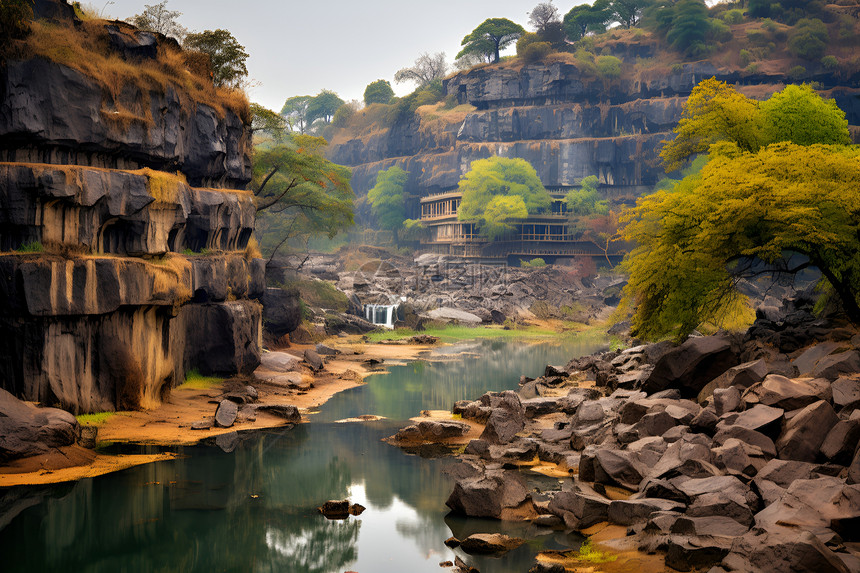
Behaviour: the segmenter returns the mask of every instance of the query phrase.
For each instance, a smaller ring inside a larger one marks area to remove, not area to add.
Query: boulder
[[[496,395],[482,397],[482,402],[486,397],[492,410],[480,437],[491,444],[508,444],[515,438],[517,433],[523,430],[525,426],[525,410],[518,395],[511,391],[506,391]]]
[[[510,472],[494,471],[488,471],[482,474],[457,480],[456,479],[454,489],[445,503],[452,511],[472,517],[485,517],[497,519],[504,519],[509,510],[520,510],[524,505],[531,506],[531,498],[526,487],[518,476]]]
[[[317,343],[315,347],[315,352],[322,356],[335,356],[341,354],[341,350],[326,345],[321,343]]]
[[[838,422],[828,433],[821,445],[820,452],[823,457],[834,463],[845,466],[849,465],[860,441],[860,420],[843,420]]]
[[[783,488],[788,488],[795,480],[804,480],[812,478],[814,474],[815,465],[810,463],[789,460],[771,459],[764,467],[760,469],[755,479],[756,484],[763,480],[769,481]]]
[[[759,432],[737,425],[723,427],[714,437],[713,443],[718,446],[722,445],[728,440],[732,438],[739,440],[745,443],[759,448],[767,458],[773,458],[777,455],[775,443],[770,438]]]
[[[823,341],[808,348],[802,352],[795,358],[791,362],[799,375],[802,376],[810,375],[815,369],[819,362],[831,354],[844,347],[838,343],[833,341]]]
[[[843,407],[853,403],[860,402],[860,379],[844,377],[841,377],[832,383],[831,387],[832,393],[832,399],[835,406]]]
[[[789,411],[803,408],[810,404],[830,397],[829,383],[824,380],[814,380],[790,379],[780,375],[771,374],[766,377],[764,381],[749,388],[744,394],[744,402],[749,405],[758,403],[783,409]]]
[[[455,421],[422,420],[417,425],[422,438],[426,440],[441,440],[459,437],[469,432],[471,428],[467,423]]]
[[[662,511],[683,511],[686,506],[682,503],[666,499],[654,498],[636,498],[638,499],[616,500],[611,501],[608,510],[608,520],[612,523],[620,525],[631,525],[648,520],[652,514]]]
[[[728,571],[732,571],[782,573],[813,572],[818,573],[850,573],[847,568],[832,551],[814,535],[807,531],[790,531],[775,533],[754,530],[738,538],[733,544],[731,553],[724,558],[722,565]]]
[[[680,389],[683,395],[695,397],[707,383],[738,363],[738,358],[727,339],[715,336],[690,338],[678,347],[669,351],[656,362],[655,367],[641,388],[649,394],[671,387]]]
[[[471,535],[460,542],[460,546],[465,553],[474,554],[498,554],[505,553],[522,545],[525,541],[524,539],[512,537],[503,534],[495,533],[491,534],[487,533],[480,533]]]
[[[295,331],[301,322],[301,314],[298,291],[271,287],[266,289],[262,300],[263,308],[262,315],[264,329],[277,338]]]
[[[227,428],[232,426],[235,422],[238,414],[238,403],[225,399],[219,403],[215,413],[215,421],[218,426]]]
[[[860,484],[860,448],[858,448],[851,463],[848,468],[847,483],[852,484]]]
[[[770,434],[777,430],[783,417],[784,410],[780,408],[774,408],[766,405],[758,404],[746,410],[738,415],[731,424],[724,424],[721,422],[717,427],[718,432],[728,426],[733,425],[760,432],[766,435]]]
[[[671,533],[698,536],[704,536],[708,535],[724,537],[736,537],[745,534],[750,528],[732,519],[724,516],[692,517],[681,514],[675,521],[670,529]]]
[[[812,376],[829,380],[835,380],[844,374],[853,374],[860,371],[860,352],[853,350],[850,351],[829,355],[818,362],[812,372]]]
[[[742,403],[740,390],[734,386],[727,388],[715,388],[713,394],[713,403],[716,416],[721,416],[726,413],[735,411],[739,409]]]
[[[311,370],[315,372],[321,372],[324,368],[324,362],[321,356],[315,351],[310,349],[306,349],[303,354],[305,361],[311,369]]]
[[[261,404],[253,406],[255,412],[266,412],[282,418],[291,423],[299,423],[301,420],[301,415],[299,410],[295,405],[291,405]]]
[[[786,423],[785,428],[776,443],[777,450],[780,458],[801,461],[814,462],[821,446],[829,432],[838,421],[838,417],[830,404],[824,401],[819,401],[804,408]]]
[[[75,416],[68,412],[53,408],[36,408],[16,398],[7,391],[0,389],[0,461],[9,461],[14,459],[42,454],[53,448],[74,444],[79,427]]]
[[[443,307],[432,310],[427,313],[429,317],[435,320],[453,321],[455,322],[469,324],[478,324],[482,322],[482,319],[474,314],[458,309],[447,307]]]
[[[594,482],[609,484],[616,484],[630,490],[637,491],[645,473],[647,475],[648,468],[639,463],[636,455],[628,451],[622,450],[598,449],[594,457]]]
[[[705,570],[708,566],[720,563],[729,552],[731,547],[731,540],[712,536],[699,538],[695,537],[676,536],[672,535],[667,541],[665,562],[670,568],[679,571]]]
[[[754,361],[744,363],[730,368],[706,385],[699,394],[698,401],[702,403],[711,396],[716,388],[722,388],[737,387],[741,390],[745,389],[762,380],[768,373],[768,366],[764,359],[759,359]]]
[[[584,529],[601,522],[608,520],[608,512],[610,501],[582,483],[578,483],[575,491],[564,491],[556,493],[550,501],[547,507],[549,512],[562,518],[567,526],[574,529]]]
[[[766,465],[767,461],[761,449],[734,438],[729,438],[721,445],[711,450],[711,459],[715,465],[730,474],[747,478],[755,476],[760,469]]]

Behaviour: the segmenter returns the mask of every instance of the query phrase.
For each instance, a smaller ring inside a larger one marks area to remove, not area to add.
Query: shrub
[[[28,34],[30,29],[29,22],[33,17],[32,2],[27,0],[3,0],[0,4],[0,40],[4,48],[9,40],[23,38]]]
[[[831,70],[836,69],[839,65],[839,61],[834,55],[828,55],[821,58],[821,65],[826,69]]]
[[[613,79],[618,78],[621,74],[621,60],[614,56],[608,55],[603,56],[596,57],[596,64],[598,73],[601,77]]]
[[[731,30],[727,24],[723,21],[718,19],[710,19],[710,35],[713,40],[719,42],[724,42],[730,40],[732,36]]]
[[[747,38],[750,43],[757,46],[763,46],[767,45],[770,41],[769,35],[764,31],[760,29],[753,29],[747,31]]]
[[[788,46],[790,51],[797,56],[805,59],[812,60],[821,58],[824,54],[826,48],[827,34],[827,29],[824,23],[818,19],[801,19],[795,27],[788,42]]]
[[[759,69],[759,64],[755,62],[754,62],[745,67],[745,71],[748,73],[757,73]]]
[[[332,120],[332,125],[339,127],[344,127],[353,116],[356,110],[353,106],[348,103],[345,103],[336,110]]]
[[[518,50],[518,53],[526,63],[534,63],[543,60],[546,56],[552,52],[552,47],[550,43],[546,42],[537,42],[527,45],[521,54]]]
[[[724,22],[729,25],[740,24],[743,20],[743,11],[739,9],[731,9],[723,13],[721,17]]]
[[[806,70],[804,66],[798,65],[791,68],[788,73],[788,76],[792,79],[796,81],[800,80],[806,76]]]
[[[741,49],[739,53],[741,66],[746,67],[750,64],[753,58],[751,53],[745,49]]]
[[[528,268],[538,268],[545,267],[546,263],[544,259],[539,257],[533,259],[529,261],[521,260],[521,266]]]

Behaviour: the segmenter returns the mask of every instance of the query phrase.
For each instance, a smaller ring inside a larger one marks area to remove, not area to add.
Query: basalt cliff
[[[102,77],[27,49],[26,42],[9,50],[0,66],[0,386],[20,397],[80,413],[154,406],[193,369],[205,374],[250,373],[260,362],[261,308],[257,300],[265,290],[263,261],[244,254],[254,228],[255,210],[252,196],[245,188],[250,178],[251,131],[241,105],[228,105],[214,92],[204,101],[188,86],[196,80],[162,76],[160,85],[142,84],[101,70]],[[62,29],[101,46],[102,67],[156,69],[165,57],[181,57],[179,46],[163,36],[139,31],[121,22],[79,22],[65,2],[36,2],[34,26],[52,26],[53,38],[63,38]]]
[[[397,165],[409,172],[407,188],[414,198],[454,189],[473,161],[495,155],[526,159],[534,167],[546,188],[561,190],[578,186],[584,177],[598,175],[603,194],[614,201],[630,201],[666,176],[658,154],[664,140],[671,139],[687,97],[700,80],[713,77],[732,84],[751,97],[765,98],[792,82],[787,73],[776,70],[754,74],[708,61],[677,63],[669,67],[642,70],[638,62],[670,58],[653,42],[616,43],[604,48],[625,63],[620,76],[609,80],[582,71],[571,59],[561,55],[531,64],[512,62],[480,66],[448,78],[443,83],[448,103],[425,106],[396,120],[373,120],[374,105],[343,127],[333,131],[330,159],[353,168],[352,186],[360,197],[373,187],[377,172]],[[846,113],[851,126],[860,125],[860,80],[823,71],[809,76],[827,97],[832,97]],[[418,201],[407,204],[407,216],[418,217]]]

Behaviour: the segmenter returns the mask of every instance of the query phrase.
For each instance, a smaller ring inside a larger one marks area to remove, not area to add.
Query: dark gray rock
[[[683,536],[670,536],[667,543],[665,560],[666,565],[677,571],[701,570],[707,567],[721,562],[724,557],[729,553],[731,546],[730,540],[713,537],[692,538]]]
[[[840,349],[844,349],[844,346],[839,343],[832,341],[825,341],[814,345],[801,352],[800,355],[793,359],[791,362],[800,376],[805,376],[811,374],[817,366],[818,362]]]
[[[779,428],[784,412],[782,409],[758,404],[739,414],[731,424],[724,424],[721,422],[717,427],[718,432],[724,429],[728,426],[733,425],[760,432],[766,435],[769,435]]]
[[[583,529],[604,521],[608,521],[608,512],[610,501],[582,483],[578,483],[575,491],[564,491],[556,493],[549,503],[547,508],[549,512],[562,518],[568,527],[576,529]]]
[[[754,530],[737,539],[733,545],[731,553],[723,560],[722,565],[728,571],[765,571],[775,573],[795,573],[800,571],[822,573],[850,573],[836,555],[814,535],[807,531],[797,531],[774,533],[762,532]]]
[[[860,448],[858,448],[850,465],[848,469],[847,483],[852,484],[860,484]]]
[[[473,554],[502,554],[516,548],[526,542],[523,539],[510,537],[506,535],[497,533],[490,534],[486,533],[480,533],[478,534],[473,534],[461,541],[460,546],[466,553]]]
[[[771,459],[764,467],[760,469],[755,480],[757,483],[762,480],[768,480],[784,488],[788,488],[794,481],[810,479],[814,476],[815,465],[810,463],[790,460]]]
[[[860,420],[844,420],[836,423],[825,438],[820,448],[820,454],[833,463],[845,466],[849,465],[860,441]]]
[[[512,509],[531,502],[531,498],[526,487],[518,476],[510,472],[488,471],[482,474],[457,480],[453,491],[446,502],[447,506],[455,512],[472,517],[485,517],[499,519],[503,518],[506,509]]]
[[[723,388],[736,387],[741,390],[745,389],[762,380],[768,374],[769,370],[767,363],[762,358],[754,361],[744,363],[730,368],[706,385],[699,394],[698,401],[702,403],[711,396],[716,388]]]
[[[735,425],[723,427],[714,437],[713,443],[718,446],[722,445],[729,439],[734,438],[760,449],[767,458],[773,458],[777,455],[775,443],[770,438],[759,432]]]
[[[594,456],[594,481],[606,484],[616,484],[627,489],[637,491],[645,473],[647,475],[648,468],[639,462],[638,457],[633,453],[623,450],[598,449]]]
[[[321,356],[335,356],[341,354],[341,350],[326,345],[321,343],[317,343],[315,347],[315,352]]]
[[[816,378],[823,378],[829,380],[835,380],[844,374],[852,374],[860,371],[860,353],[853,350],[845,352],[831,355],[824,358],[817,363],[811,374]]]
[[[728,517],[722,516],[694,517],[683,515],[676,519],[670,530],[672,533],[697,536],[707,536],[734,537],[742,535],[749,531],[748,527]]]
[[[295,331],[301,322],[301,316],[298,291],[268,287],[262,299],[263,309],[263,325],[265,330],[276,338]]]
[[[671,350],[658,360],[653,371],[641,388],[650,394],[671,387],[678,388],[686,396],[696,397],[708,382],[738,363],[738,358],[727,339],[714,336],[689,339],[678,347]]]
[[[238,412],[238,406],[234,401],[224,399],[220,402],[215,413],[215,421],[218,426],[223,427],[230,427],[235,423]]]
[[[608,513],[608,520],[612,523],[620,525],[630,525],[646,521],[650,518],[652,514],[662,511],[683,511],[686,506],[682,503],[666,499],[654,498],[636,498],[638,499],[618,500],[614,500],[610,502]]]
[[[299,410],[296,406],[292,405],[261,404],[253,406],[255,412],[266,412],[284,419],[291,423],[299,423],[301,420],[301,415]]]
[[[721,445],[712,449],[711,459],[716,466],[730,474],[747,478],[754,477],[760,469],[766,465],[767,461],[761,449],[734,438],[729,438]]]
[[[713,434],[715,431],[719,420],[714,410],[710,407],[704,408],[690,421],[690,428],[698,432]]]
[[[784,431],[776,442],[776,446],[780,458],[801,461],[815,461],[821,446],[828,433],[839,420],[829,402],[819,401],[806,407],[786,423]]]

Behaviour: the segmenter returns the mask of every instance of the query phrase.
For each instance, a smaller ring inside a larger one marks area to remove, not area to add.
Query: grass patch
[[[590,540],[586,540],[579,549],[578,551],[569,553],[568,556],[583,562],[594,564],[598,564],[612,562],[616,561],[618,556],[598,549],[594,547]]]
[[[44,248],[41,242],[37,241],[33,241],[25,244],[18,248],[16,252],[23,253],[39,253],[44,251]]]
[[[197,368],[187,371],[184,383],[177,388],[180,389],[195,389],[204,390],[209,389],[223,382],[223,378],[207,376],[202,376]]]
[[[83,414],[75,417],[80,425],[95,426],[101,426],[109,419],[114,416],[117,412],[97,412],[99,413]]]

